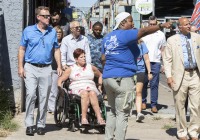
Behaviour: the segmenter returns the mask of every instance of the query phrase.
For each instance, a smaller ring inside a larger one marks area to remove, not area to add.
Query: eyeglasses
[[[82,28],[79,26],[75,26],[77,27],[71,27],[77,30],[80,30]]]
[[[48,15],[38,15],[44,17],[46,19],[50,18],[52,16]]]

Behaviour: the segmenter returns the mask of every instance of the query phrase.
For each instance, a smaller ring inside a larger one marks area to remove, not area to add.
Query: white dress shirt
[[[61,54],[61,60],[62,66],[67,65],[69,66],[75,64],[75,60],[73,54],[74,50],[77,50],[75,49],[80,48],[84,50],[86,54],[86,61],[87,63],[91,63],[91,59],[90,50],[88,42],[88,40],[85,36],[81,35],[80,36],[78,39],[74,38],[72,34],[71,34],[67,36],[62,39],[61,48],[60,46]]]

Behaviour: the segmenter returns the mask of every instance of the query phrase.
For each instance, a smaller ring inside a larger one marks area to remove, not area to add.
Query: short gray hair
[[[36,16],[39,15],[41,10],[45,10],[50,11],[49,7],[41,6],[39,6],[39,7],[35,9],[35,14]]]

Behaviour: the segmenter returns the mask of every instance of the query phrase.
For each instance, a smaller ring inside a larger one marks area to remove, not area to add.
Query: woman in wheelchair
[[[70,89],[69,93],[79,95],[81,98],[81,106],[82,116],[81,121],[82,125],[86,125],[89,124],[87,118],[87,113],[89,104],[91,104],[96,115],[98,122],[99,125],[105,125],[105,120],[102,118],[100,109],[98,101],[97,95],[101,94],[102,79],[102,75],[100,71],[94,66],[93,66],[90,64],[86,64],[85,51],[79,48],[74,51],[73,55],[75,59],[76,63],[65,70],[63,74],[58,80],[58,87],[61,87],[62,83],[68,79],[69,78],[70,80],[69,91]],[[99,77],[98,80],[98,90],[95,83],[94,80],[93,82],[94,77],[95,76]]]

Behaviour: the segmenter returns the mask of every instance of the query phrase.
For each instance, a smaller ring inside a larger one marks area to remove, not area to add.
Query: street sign
[[[136,9],[138,12],[139,13],[142,15],[146,15],[150,14],[153,10],[153,0],[136,0],[135,5]]]

